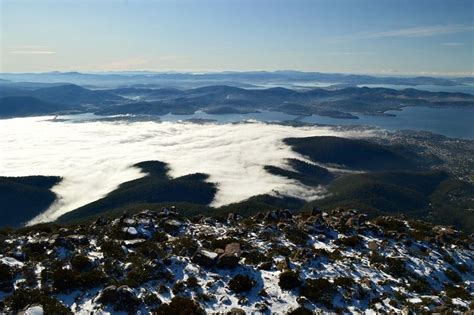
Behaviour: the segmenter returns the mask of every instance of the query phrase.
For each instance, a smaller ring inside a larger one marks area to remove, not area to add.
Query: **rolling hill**
[[[77,209],[65,214],[58,219],[58,222],[65,222],[78,219],[100,215],[118,208],[122,208],[130,205],[147,203],[152,204],[168,202],[184,202],[202,205],[207,205],[212,201],[216,192],[215,184],[204,181],[209,177],[205,174],[196,173],[172,179],[167,176],[168,168],[166,164],[158,161],[148,161],[136,164],[135,166],[140,168],[147,174],[145,177],[121,184],[117,189],[113,191],[103,198]]]
[[[64,85],[37,89],[29,92],[30,96],[35,97],[44,101],[51,102],[73,106],[82,105],[103,105],[116,103],[123,100],[123,98],[117,95],[109,93],[104,91],[87,89],[73,84],[68,84]]]
[[[148,115],[163,115],[168,113],[183,114],[191,114],[198,110],[216,114],[243,113],[270,110],[300,116],[315,114],[344,119],[358,119],[357,114],[382,115],[388,110],[398,109],[408,106],[427,106],[438,107],[461,106],[474,106],[474,95],[459,93],[429,92],[413,89],[398,90],[383,88],[349,87],[334,89],[313,88],[300,90],[277,87],[262,89],[245,89],[240,87],[223,85],[209,85],[196,88],[184,89],[150,87],[141,85],[104,90],[90,89],[73,84],[43,85],[28,83],[26,89],[24,82],[12,83],[0,85],[0,97],[33,97],[48,103],[59,104],[65,106],[74,106],[83,111],[94,112],[100,115],[129,114]]]
[[[293,150],[308,157],[316,162],[328,164],[332,164],[356,170],[373,170],[413,169],[417,167],[417,156],[412,152],[404,150],[406,149],[379,145],[365,140],[362,140],[327,136],[323,137],[288,138],[283,141],[292,147]]]
[[[0,117],[21,117],[39,115],[44,115],[53,114],[58,112],[65,111],[73,109],[73,107],[46,102],[37,98],[26,96],[12,96],[10,97],[6,97],[0,98]]]
[[[9,226],[18,227],[32,219],[50,206],[55,201],[56,195],[50,189],[59,182],[62,178],[50,176],[29,176],[27,177],[0,177],[0,226]]]

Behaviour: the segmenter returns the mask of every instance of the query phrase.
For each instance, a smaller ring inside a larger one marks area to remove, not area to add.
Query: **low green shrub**
[[[317,279],[308,279],[302,287],[300,291],[301,295],[312,301],[316,303],[321,303],[328,307],[332,307],[332,302],[335,292],[335,291],[330,281],[324,278],[319,278]]]
[[[171,303],[164,304],[152,311],[153,314],[162,315],[168,315],[172,314],[179,315],[204,315],[205,313],[198,303],[191,299],[183,297],[176,296],[172,298]]]
[[[72,258],[70,262],[72,267],[76,270],[82,272],[88,270],[89,270],[93,267],[93,263],[91,261],[88,257],[84,255],[79,254],[72,257]]]
[[[460,298],[466,300],[470,300],[471,298],[471,296],[468,290],[467,291],[464,287],[451,285],[446,285],[445,288],[446,295],[450,298]]]
[[[348,247],[355,247],[361,244],[361,239],[359,236],[355,235],[353,236],[352,236],[340,238],[336,241],[336,243],[341,244]]]
[[[5,305],[12,311],[16,313],[22,310],[29,305],[36,304],[42,305],[45,314],[53,314],[58,315],[67,314],[71,314],[71,311],[69,309],[54,298],[48,295],[37,289],[30,290],[26,289],[16,289],[13,294],[5,298]]]
[[[455,271],[452,269],[448,269],[444,271],[445,276],[455,283],[458,283],[462,281],[462,277]]]
[[[303,306],[299,306],[299,307],[287,313],[287,315],[312,315],[315,313],[310,310],[306,308]]]
[[[13,279],[13,272],[10,266],[6,265],[7,264],[0,263],[0,282],[11,282]]]
[[[279,274],[279,285],[281,289],[286,290],[290,290],[300,286],[301,282],[300,278],[298,273],[293,271],[285,271]]]
[[[249,291],[254,287],[255,283],[253,279],[246,275],[239,274],[235,276],[229,281],[229,288],[233,291],[237,293],[240,293]]]

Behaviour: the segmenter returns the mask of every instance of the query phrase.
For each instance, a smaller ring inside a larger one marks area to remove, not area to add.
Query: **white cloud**
[[[376,33],[368,34],[366,38],[391,37],[424,37],[440,35],[466,32],[470,32],[474,30],[474,26],[456,25],[438,25],[436,26],[423,26],[419,27],[407,28]]]
[[[474,26],[470,25],[432,25],[430,26],[422,26],[389,30],[385,31],[375,32],[367,32],[347,35],[331,40],[335,43],[347,40],[369,39],[388,38],[402,37],[403,38],[415,38],[435,36],[449,34],[461,33],[466,32],[474,32]]]
[[[356,56],[367,55],[371,55],[374,53],[368,52],[359,52],[355,51],[353,52],[331,52],[327,53],[327,55],[336,56]]]
[[[56,52],[55,51],[47,50],[14,50],[9,52],[12,54],[20,54],[37,55],[47,55],[56,54]]]
[[[149,60],[145,58],[138,57],[136,58],[130,58],[112,62],[98,66],[96,70],[107,71],[117,71],[134,70],[147,68],[149,66],[150,62]]]
[[[463,46],[464,44],[465,43],[453,42],[445,42],[447,43],[443,43],[440,45],[447,46]]]
[[[278,191],[293,196],[312,199],[321,195],[321,189],[309,188],[291,180],[269,174],[263,169],[264,165],[284,166],[285,158],[302,158],[282,142],[283,138],[322,135],[345,135],[354,136],[367,135],[367,132],[351,133],[336,131],[328,127],[293,127],[260,123],[228,124],[209,124],[138,122],[98,122],[76,123],[52,122],[43,117],[0,120],[0,146],[2,150],[0,157],[0,176],[55,175],[65,178],[52,190],[59,196],[59,200],[42,215],[36,218],[33,222],[51,221],[65,213],[102,197],[118,187],[121,183],[144,176],[138,169],[131,167],[135,163],[148,160],[160,160],[170,164],[172,178],[196,172],[202,172],[210,175],[209,181],[218,183],[218,192],[212,205],[218,206],[246,199],[254,195]]]
[[[106,71],[122,71],[145,70],[153,70],[163,68],[169,65],[173,65],[176,63],[180,63],[188,61],[185,56],[171,55],[162,55],[164,56],[142,57],[137,57],[129,58],[112,62],[94,67],[87,66],[82,68],[95,70]]]

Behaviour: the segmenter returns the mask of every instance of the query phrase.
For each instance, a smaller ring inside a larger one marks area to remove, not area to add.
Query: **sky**
[[[474,75],[474,0],[288,0],[199,0],[192,1],[112,0],[0,0],[0,72],[89,71],[208,71],[289,70],[381,74],[450,75]]]

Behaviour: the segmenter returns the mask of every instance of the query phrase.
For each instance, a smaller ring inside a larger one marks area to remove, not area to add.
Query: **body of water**
[[[249,119],[254,120],[270,122],[279,122],[293,120],[311,123],[334,125],[365,125],[377,127],[391,131],[404,130],[410,130],[427,131],[451,137],[470,139],[474,139],[474,108],[462,107],[439,108],[425,107],[406,107],[399,111],[390,111],[386,112],[397,116],[382,116],[358,115],[359,119],[341,119],[316,115],[308,116],[298,116],[277,112],[266,112],[243,114],[232,114],[216,115],[208,114],[199,111],[192,115],[175,115],[169,114],[159,117],[164,121],[175,121],[193,119],[214,120],[220,123],[224,123],[244,121]]]
[[[409,130],[426,131],[450,137],[470,139],[474,139],[474,108],[453,107],[449,108],[415,107],[406,107],[399,111],[390,111],[386,112],[397,116],[381,116],[359,115],[359,119],[355,120],[341,119],[327,117],[323,117],[315,115],[303,118],[301,121],[313,123],[318,123],[334,125],[366,125],[373,126],[392,131],[403,130]]]
[[[255,113],[241,114],[210,114],[200,111],[190,115],[179,115],[169,114],[161,116],[155,116],[157,120],[173,122],[191,120],[214,121],[218,123],[232,123],[253,120],[267,122],[299,121],[307,123],[323,124],[328,125],[359,125],[372,126],[391,131],[406,130],[428,131],[433,133],[455,138],[474,139],[474,108],[470,107],[454,107],[444,108],[422,107],[406,107],[400,110],[387,111],[396,116],[376,116],[356,114],[360,119],[342,119],[316,115],[306,116],[297,116],[279,112],[265,111]],[[141,118],[136,116],[97,116],[93,114],[80,114],[78,115],[72,115],[62,116],[55,118],[60,120],[64,119],[73,122],[92,120],[98,120],[128,117],[135,119]],[[144,117],[145,120],[152,120],[152,117]]]

